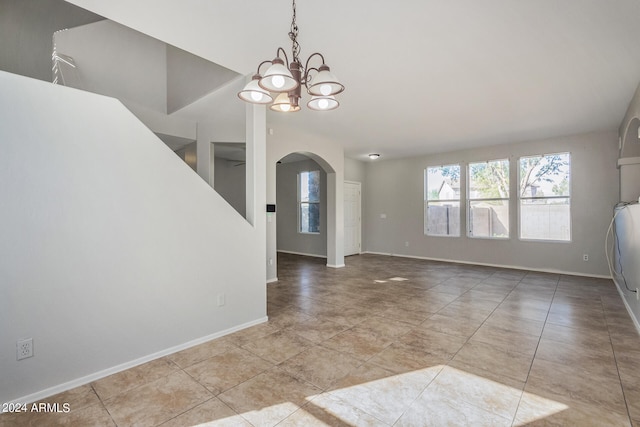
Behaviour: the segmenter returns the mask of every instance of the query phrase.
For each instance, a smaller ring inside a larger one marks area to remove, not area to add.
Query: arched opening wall
[[[276,204],[276,164],[282,158],[292,153],[301,153],[317,162],[327,174],[327,266],[337,268],[344,266],[344,210],[343,203],[344,161],[344,152],[342,147],[332,141],[291,129],[274,129],[273,135],[267,135],[267,204]],[[277,281],[277,222],[274,215],[278,215],[276,206],[276,213],[267,217],[267,261],[266,272],[267,282]]]

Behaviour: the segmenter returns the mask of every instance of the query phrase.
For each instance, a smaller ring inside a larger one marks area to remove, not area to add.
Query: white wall
[[[70,56],[75,60],[77,77],[70,86],[92,92],[106,95],[133,102],[158,112],[167,113],[167,51],[165,43],[109,20],[98,22],[58,32],[53,36],[57,52]]]
[[[61,0],[34,1],[30,0],[0,0],[0,56],[0,70],[52,82],[51,57],[53,47],[52,38],[54,32],[72,26],[81,25],[105,19],[100,16]]]
[[[0,72],[0,138],[3,148],[0,158],[0,198],[3,202],[0,221],[0,401],[34,400],[241,327],[266,320],[266,295],[264,281],[265,216],[260,209],[254,213],[254,227],[245,220],[116,100],[2,72]],[[28,337],[34,340],[35,357],[16,362],[16,340]],[[264,136],[255,150],[258,164],[265,163]],[[265,198],[264,185],[254,189],[256,204],[263,205]],[[256,181],[265,182],[265,167],[257,168]],[[217,296],[226,294],[226,305],[218,307]]]
[[[367,164],[366,180],[363,189],[363,246],[365,251],[475,263],[601,276],[609,276],[603,248],[606,231],[618,196],[618,175],[616,170],[617,138],[615,131],[556,138],[548,140],[488,147],[399,160],[380,160]],[[511,202],[511,236],[509,240],[474,239],[466,237],[437,237],[424,235],[424,171],[426,167],[458,163],[465,167],[468,162],[498,159],[508,157],[515,161],[521,156],[560,152],[571,152],[571,192],[572,241],[563,243],[520,241],[517,234],[517,198],[513,196]],[[589,262],[583,262],[583,254],[589,254]],[[386,219],[380,218],[381,214],[386,214]]]
[[[335,142],[318,136],[300,131],[292,127],[274,129],[273,135],[267,135],[267,172],[267,203],[276,205],[276,162],[289,154],[298,152],[306,155],[316,161],[327,174],[327,265],[333,267],[344,267],[344,206],[343,193],[344,171],[344,151],[342,146]],[[267,230],[267,281],[273,281],[277,279],[277,262],[276,235],[277,211],[275,215],[268,217]]]
[[[278,164],[276,168],[277,180],[276,195],[277,217],[277,250],[321,257],[326,257],[327,253],[327,176],[325,171],[312,159]],[[305,171],[316,171],[320,171],[320,232],[312,234],[298,233],[298,173]]]
[[[366,165],[364,162],[357,160],[349,158],[344,158],[345,174],[345,181],[359,182],[362,183],[365,181]]]
[[[637,294],[633,291],[640,288],[640,205],[636,204],[621,208],[616,217],[615,224],[615,229],[618,240],[613,246],[614,257],[613,266],[615,279],[618,287],[632,316],[639,331],[640,331],[640,301]]]

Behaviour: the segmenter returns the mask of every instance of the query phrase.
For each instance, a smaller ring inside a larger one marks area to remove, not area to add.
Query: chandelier
[[[296,22],[296,2],[293,0],[292,6],[293,10],[291,29],[288,35],[292,42],[292,59],[290,63],[284,49],[280,47],[277,50],[276,58],[270,61],[264,61],[259,64],[257,71],[250,82],[238,94],[241,100],[255,104],[271,104],[269,109],[279,112],[294,112],[300,110],[301,89],[303,85],[311,97],[307,105],[312,110],[332,110],[340,106],[335,96],[343,91],[344,87],[336,78],[325,63],[324,56],[316,52],[307,59],[304,68],[299,58],[301,48],[297,40],[298,34],[298,28]],[[316,68],[308,66],[313,57],[319,57],[323,63]],[[267,69],[264,75],[260,75],[260,68],[265,64],[271,64]]]

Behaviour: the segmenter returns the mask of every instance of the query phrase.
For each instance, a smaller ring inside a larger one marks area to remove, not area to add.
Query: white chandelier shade
[[[288,92],[294,90],[299,86],[299,82],[295,80],[288,68],[284,64],[281,58],[276,58],[260,80],[258,84],[264,89],[269,91],[278,93],[283,92]]]
[[[243,90],[238,93],[238,96],[243,100],[247,102],[258,104],[268,104],[273,102],[273,98],[269,92],[259,86],[260,75],[254,75],[252,80],[245,86]]]
[[[276,98],[273,103],[269,108],[273,111],[280,112],[295,112],[301,110],[301,106],[292,104],[290,99],[287,93],[280,93]]]
[[[327,111],[332,110],[338,108],[339,103],[334,96],[313,96],[307,104],[308,108],[318,111]]]
[[[344,87],[330,70],[329,67],[323,64],[319,69],[318,74],[313,78],[311,83],[308,88],[308,93],[315,96],[333,96],[341,93],[344,89]]]
[[[345,87],[330,70],[329,66],[325,64],[324,56],[317,52],[310,55],[304,64],[299,58],[300,46],[297,40],[298,34],[298,27],[296,23],[296,1],[292,0],[293,14],[289,37],[292,42],[292,51],[291,62],[283,48],[279,47],[275,59],[261,62],[253,78],[238,94],[239,98],[247,102],[257,104],[270,104],[270,110],[281,112],[294,112],[300,110],[301,88],[305,87],[308,94],[312,95],[311,99],[307,104],[308,108],[318,111],[327,111],[335,109],[340,105],[334,96],[344,91]],[[322,61],[318,67],[309,65],[313,57]],[[261,76],[260,69],[264,64],[270,64],[265,73]]]

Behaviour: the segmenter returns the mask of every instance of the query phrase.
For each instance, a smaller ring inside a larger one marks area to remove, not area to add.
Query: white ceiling
[[[287,116],[270,112],[267,118],[268,127],[290,126],[303,128],[343,143],[346,156],[364,159],[368,152],[380,152],[385,159],[617,128],[640,79],[640,0],[413,0],[394,2],[376,0],[324,1],[298,0],[297,11],[303,61],[311,53],[319,50],[347,90],[339,97],[341,108],[330,112],[314,112],[307,110]],[[290,0],[184,0],[180,2],[149,0],[126,1],[74,0],[70,1],[245,75],[254,73],[259,61],[273,58],[279,45],[290,51],[288,36],[291,16]]]

